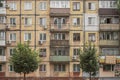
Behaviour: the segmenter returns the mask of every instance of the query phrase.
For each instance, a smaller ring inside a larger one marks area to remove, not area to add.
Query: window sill
[[[75,11],[80,11],[80,9],[76,10],[72,10]]]
[[[24,9],[24,11],[32,11],[32,9]]]
[[[18,10],[14,10],[10,9],[9,11],[16,11]]]
[[[33,25],[23,25],[26,27],[31,27]]]

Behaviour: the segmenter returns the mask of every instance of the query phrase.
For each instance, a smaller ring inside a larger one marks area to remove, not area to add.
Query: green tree
[[[17,73],[23,74],[22,73],[24,74],[24,80],[26,80],[26,74],[30,74],[28,73],[33,72],[38,69],[39,62],[38,53],[34,50],[32,50],[31,47],[30,49],[28,44],[20,44],[20,43],[14,48],[13,53],[13,54],[10,59],[10,63],[14,66],[14,71]]]
[[[89,74],[89,80],[91,80],[91,77],[96,75],[99,69],[98,60],[96,53],[97,50],[96,50],[94,45],[91,45],[91,43],[87,44],[86,43],[83,50],[80,50],[79,54],[80,62],[80,68],[81,68],[83,72],[85,72]]]
[[[117,0],[117,7],[119,10],[120,12],[120,0]]]

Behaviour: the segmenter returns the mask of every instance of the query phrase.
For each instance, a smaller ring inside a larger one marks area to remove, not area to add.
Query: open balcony
[[[62,46],[69,47],[69,40],[50,40],[50,44],[52,47],[57,46]]]
[[[99,15],[118,15],[119,13],[118,9],[106,8],[100,8],[99,11]]]
[[[116,31],[120,30],[119,24],[100,24],[100,31]]]
[[[0,56],[0,62],[6,62],[6,56]]]
[[[99,43],[100,46],[119,46],[119,40],[100,40]]]
[[[70,61],[70,57],[68,56],[50,56],[50,61],[53,62],[69,62]]]
[[[6,24],[2,23],[0,23],[0,30],[6,30],[7,28]]]
[[[68,24],[51,24],[50,30],[53,31],[69,31],[70,27],[70,25]]]
[[[70,8],[50,8],[50,16],[69,16],[70,14]]]

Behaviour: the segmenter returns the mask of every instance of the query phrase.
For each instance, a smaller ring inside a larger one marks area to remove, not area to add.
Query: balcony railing
[[[69,62],[70,61],[70,57],[68,56],[50,56],[50,61],[55,62]]]
[[[50,30],[53,31],[69,31],[70,27],[70,25],[68,24],[51,24],[51,26]]]
[[[0,56],[0,62],[5,62],[6,60],[6,56]]]
[[[0,30],[6,30],[7,28],[7,27],[4,23],[0,23]]]
[[[100,40],[99,43],[100,46],[105,46],[103,45],[110,46],[119,46],[119,40]]]
[[[100,30],[105,31],[116,31],[120,30],[119,24],[100,24]]]
[[[69,40],[51,40],[50,43],[51,46],[69,46]]]
[[[50,11],[50,16],[69,16],[70,14],[70,8],[51,8]]]

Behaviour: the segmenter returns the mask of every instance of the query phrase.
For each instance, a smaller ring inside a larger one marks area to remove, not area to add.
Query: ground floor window
[[[54,71],[66,71],[66,69],[65,64],[55,64],[54,67]]]
[[[107,64],[103,65],[103,71],[114,71],[114,65],[110,64]]]

